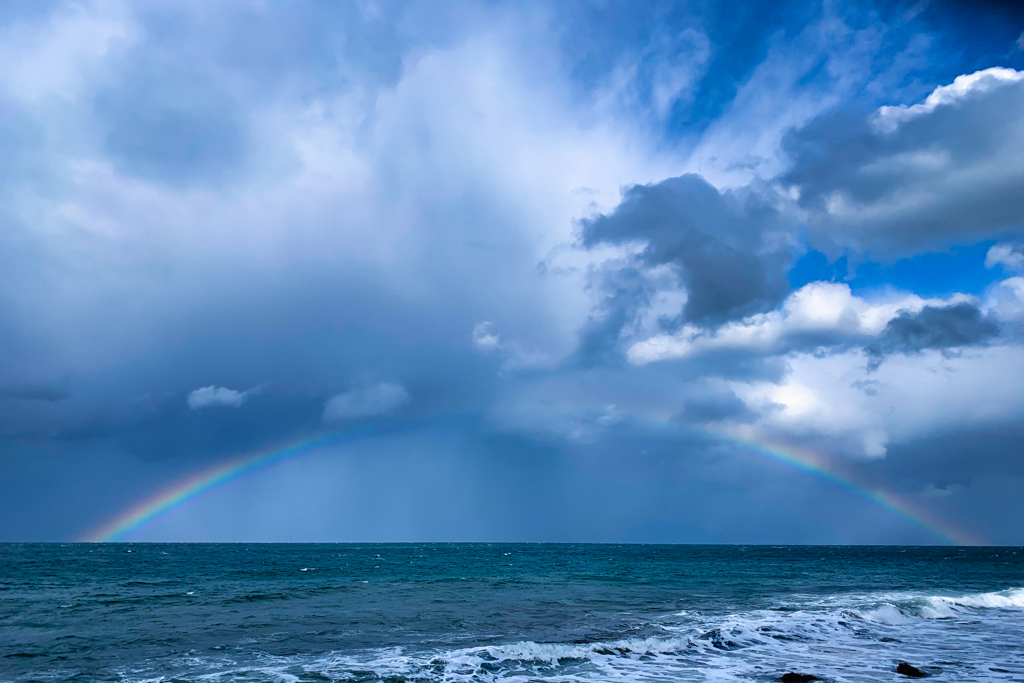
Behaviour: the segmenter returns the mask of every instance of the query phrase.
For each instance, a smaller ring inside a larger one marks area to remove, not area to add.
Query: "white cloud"
[[[992,246],[987,253],[985,263],[986,267],[992,268],[997,265],[1001,265],[1009,270],[1016,271],[1020,271],[1024,270],[1024,246],[1020,245],[1001,243]]]
[[[79,96],[85,85],[87,75],[101,65],[116,46],[125,47],[137,41],[139,32],[122,2],[96,0],[92,2],[68,3],[46,18],[45,24],[34,25],[18,22],[5,28],[0,34],[0,62],[5,66],[0,72],[0,89],[24,101],[36,103],[49,97],[55,97],[65,100]]]
[[[946,300],[924,299],[915,295],[903,295],[893,299],[873,302],[854,295],[846,283],[813,282],[790,294],[779,310],[752,316],[711,330],[689,325],[672,334],[662,334],[634,343],[627,351],[628,360],[635,365],[644,365],[652,362],[683,358],[718,349],[748,349],[767,353],[785,352],[786,342],[794,336],[818,333],[831,333],[851,337],[868,337],[878,335],[892,319],[902,312],[917,313],[925,306],[942,307],[973,300],[965,295],[956,295]]]
[[[193,411],[212,407],[227,407],[238,408],[245,402],[250,393],[211,385],[191,391],[187,398],[187,404]]]
[[[481,353],[488,354],[494,352],[500,352],[506,357],[501,367],[502,372],[544,369],[550,369],[556,364],[557,359],[549,353],[535,349],[526,349],[516,340],[503,341],[497,333],[493,331],[493,324],[489,322],[481,322],[474,327],[472,338],[475,346]]]
[[[769,434],[782,434],[790,438],[826,438],[839,456],[875,458],[884,456],[892,443],[908,442],[921,437],[979,424],[1005,422],[1024,412],[1024,393],[1018,389],[1024,382],[1024,348],[1006,345],[974,349],[950,359],[935,351],[891,358],[866,380],[863,355],[857,350],[825,357],[805,353],[789,358],[789,373],[782,382],[731,382],[730,387],[761,416],[754,424],[733,426],[733,430],[757,441]]]
[[[328,423],[359,419],[390,414],[410,402],[412,398],[406,389],[401,385],[382,382],[371,387],[357,389],[334,396],[325,402],[323,414],[323,421]]]
[[[886,133],[894,132],[903,122],[934,112],[938,107],[953,104],[975,93],[984,93],[1006,84],[1024,79],[1024,73],[1010,68],[993,67],[984,70],[956,77],[951,85],[937,87],[923,102],[909,106],[904,105],[880,107],[876,113],[873,122],[877,130]]]
[[[1024,277],[1016,276],[996,283],[986,292],[985,305],[986,313],[991,313],[1001,320],[1005,321],[1014,320],[1024,320]]]
[[[863,357],[858,352],[822,358],[802,353],[790,360],[790,371],[785,379],[778,384],[770,382],[732,383],[732,390],[752,408],[760,413],[760,419],[754,424],[735,427],[757,441],[765,432],[782,433],[789,437],[826,437],[839,444],[847,455],[872,458],[885,455],[888,438],[883,421],[871,408],[867,394],[855,388],[854,382],[863,377]]]
[[[492,351],[496,349],[500,346],[500,336],[493,332],[493,322],[486,321],[477,324],[474,328],[472,338],[475,346],[480,350],[486,352]]]

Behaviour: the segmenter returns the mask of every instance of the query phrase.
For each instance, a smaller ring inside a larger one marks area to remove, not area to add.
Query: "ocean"
[[[788,673],[815,676],[824,681],[910,681],[895,670],[905,661],[936,681],[1024,681],[1024,548],[492,544],[466,544],[0,544],[0,681],[274,682],[591,681],[776,681]]]

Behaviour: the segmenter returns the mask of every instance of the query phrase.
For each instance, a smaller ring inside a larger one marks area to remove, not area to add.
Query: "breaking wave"
[[[1014,588],[1002,591],[975,594],[958,597],[936,596],[896,599],[868,609],[855,610],[856,614],[866,619],[887,624],[899,624],[915,618],[934,619],[950,619],[959,617],[976,610],[1004,609],[1017,610],[1024,610],[1024,588]]]
[[[200,680],[212,682],[266,680],[290,683],[313,680],[404,683],[473,682],[527,683],[541,681],[585,682],[615,680],[631,683],[650,681],[768,681],[787,671],[802,671],[830,681],[892,680],[895,663],[906,660],[915,662],[938,680],[1024,680],[1024,654],[1020,645],[1024,589],[956,596],[850,596],[732,614],[705,616],[683,613],[668,615],[648,625],[664,635],[567,643],[523,641],[444,650],[394,647],[314,656],[263,656],[257,665],[240,666],[228,660],[192,656],[180,662],[181,671],[174,675],[151,675],[144,671],[122,672],[122,680],[155,683]]]

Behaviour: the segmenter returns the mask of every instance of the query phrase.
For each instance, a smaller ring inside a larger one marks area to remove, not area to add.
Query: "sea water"
[[[1024,681],[1024,548],[706,546],[498,544],[307,545],[105,544],[46,545],[0,544],[0,681],[242,682],[247,681],[504,681],[773,681],[790,672],[814,675],[825,681],[907,681],[894,670],[907,661],[939,681]]]

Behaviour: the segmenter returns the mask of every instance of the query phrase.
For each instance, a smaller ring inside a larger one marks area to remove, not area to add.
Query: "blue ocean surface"
[[[703,546],[500,544],[222,544],[0,544],[0,681],[246,682],[251,681],[509,681],[775,681],[788,672],[814,675],[825,681],[910,681],[895,670],[907,661],[937,681],[1024,681],[1024,548]]]

